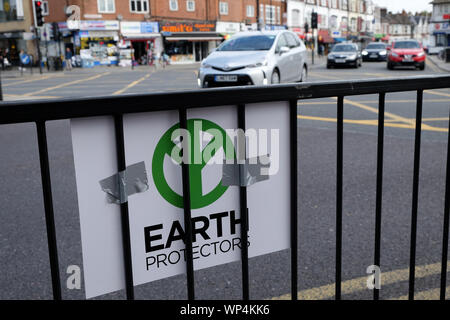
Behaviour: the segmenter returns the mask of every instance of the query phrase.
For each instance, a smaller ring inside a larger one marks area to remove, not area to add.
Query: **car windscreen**
[[[404,41],[400,42],[395,42],[393,48],[398,49],[416,49],[420,48],[419,43],[412,41]]]
[[[356,48],[352,45],[336,45],[332,50],[332,52],[343,52],[356,51]]]
[[[368,49],[384,49],[387,47],[383,44],[370,44],[365,48]]]
[[[225,41],[216,51],[253,51],[268,50],[271,48],[276,37],[275,35],[254,35],[250,36],[243,36]]]

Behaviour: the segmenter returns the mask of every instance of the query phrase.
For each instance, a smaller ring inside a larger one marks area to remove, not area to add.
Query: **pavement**
[[[0,126],[0,204],[0,299],[52,299],[39,164],[34,123]],[[334,299],[335,251],[336,98],[298,101],[299,205],[299,295],[303,299]],[[374,240],[378,95],[346,96],[344,103],[344,171],[342,285],[344,299],[371,299],[372,291],[367,289],[367,267],[373,264]],[[386,95],[386,114],[381,257],[382,287],[380,293],[381,299],[404,299],[408,292],[410,226],[416,95],[413,91]],[[424,91],[421,161],[417,240],[416,295],[417,299],[437,299],[439,286],[445,185],[445,172],[449,116],[450,89]],[[3,92],[6,100],[50,99],[99,95],[113,95],[197,89],[196,76],[198,65],[175,65],[155,70],[145,67],[132,70],[108,67],[3,79]],[[72,147],[69,120],[48,122],[47,130],[63,295],[63,299],[84,299],[84,290],[70,290],[65,287],[68,265],[82,266],[80,231]],[[290,250],[278,252],[250,259],[250,299],[288,299],[290,290]],[[195,271],[196,295],[197,299],[241,299],[241,264],[237,262]],[[385,62],[368,62],[358,69],[329,69],[319,60],[309,72],[309,81],[324,81],[348,79],[377,79],[445,73],[430,62],[424,71],[405,69],[387,70]],[[135,287],[137,299],[186,299],[186,278],[181,275]],[[98,299],[123,299],[126,295],[121,291],[102,296]],[[446,291],[450,293],[450,280]]]
[[[448,63],[443,60],[439,59],[437,55],[429,55],[427,56],[428,62],[430,62],[442,71],[445,72],[450,72],[450,63]]]

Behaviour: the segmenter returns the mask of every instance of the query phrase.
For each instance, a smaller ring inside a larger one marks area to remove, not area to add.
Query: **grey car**
[[[357,45],[353,43],[341,43],[335,45],[332,50],[328,55],[327,60],[327,69],[336,66],[352,66],[356,68],[360,67],[362,64],[362,56],[359,50]]]
[[[198,85],[202,88],[247,85],[263,85],[287,82],[305,81],[307,77],[307,52],[304,44],[297,35],[289,31],[256,31],[239,33],[223,43],[202,62],[198,74]]]

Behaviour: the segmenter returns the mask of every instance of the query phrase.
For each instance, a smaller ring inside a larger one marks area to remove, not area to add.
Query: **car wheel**
[[[393,70],[393,66],[389,61],[387,64],[387,68],[390,70]]]
[[[331,65],[327,64],[327,69],[331,69]]]
[[[424,70],[425,68],[425,63],[423,63],[419,68],[420,70]]]
[[[275,69],[272,74],[271,79],[271,84],[279,84],[280,82],[280,78],[279,71],[276,69]]]
[[[303,66],[301,76],[300,82],[304,82],[307,81],[307,70],[306,66]]]

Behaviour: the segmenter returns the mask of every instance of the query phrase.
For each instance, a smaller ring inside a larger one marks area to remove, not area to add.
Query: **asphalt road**
[[[52,296],[35,128],[33,124],[0,126],[0,294],[0,299],[51,299]],[[298,114],[299,120],[299,288],[302,298],[334,299],[335,252],[336,99],[320,99],[299,102]],[[366,268],[373,264],[375,205],[377,128],[377,95],[346,98],[344,109],[344,177],[342,278],[344,299],[370,299],[373,293],[366,288]],[[386,98],[386,116],[381,260],[382,282],[381,299],[403,298],[408,292],[409,243],[413,170],[415,92],[388,94]],[[438,297],[443,222],[445,165],[450,101],[450,90],[433,90],[425,93],[423,110],[424,124],[422,139],[417,249],[417,270],[416,293],[419,298],[430,299]],[[192,89],[196,88],[196,65],[170,66],[165,70],[104,68],[18,78],[3,78],[3,92],[6,100],[29,99],[51,99],[61,97],[78,97]],[[65,289],[67,265],[82,265],[80,234],[69,121],[56,121],[48,124],[49,148],[61,272],[64,299],[84,299],[84,291]],[[250,259],[250,295],[252,299],[285,298],[290,289],[290,253],[285,251]],[[232,263],[196,272],[196,295],[198,299],[241,299],[241,263]],[[320,63],[310,67],[309,81],[398,77],[441,73],[430,63],[425,71],[405,70],[387,71],[385,63],[364,63],[361,69],[327,69]],[[177,276],[136,287],[136,298],[141,299],[186,299],[185,276]],[[100,297],[104,299],[123,299],[124,291]]]

